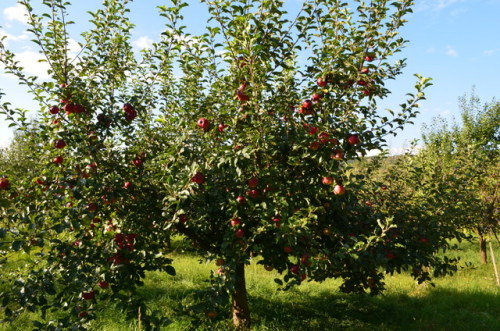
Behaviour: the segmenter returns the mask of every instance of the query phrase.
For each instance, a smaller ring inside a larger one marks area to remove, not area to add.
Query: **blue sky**
[[[420,137],[420,130],[423,123],[430,123],[433,117],[438,115],[450,120],[459,115],[457,98],[465,93],[470,93],[472,85],[483,101],[490,101],[495,97],[500,97],[499,70],[500,56],[500,0],[415,0],[414,13],[407,17],[409,21],[401,31],[402,36],[410,41],[401,56],[407,58],[408,65],[404,74],[396,81],[387,86],[393,91],[393,95],[381,104],[381,108],[397,109],[397,105],[404,100],[404,94],[411,91],[414,81],[413,73],[433,78],[434,85],[427,90],[427,100],[421,103],[421,113],[417,118],[415,125],[409,126],[395,138],[389,140],[389,148],[395,152],[408,145],[411,140]],[[32,73],[43,74],[45,68],[36,62],[37,48],[29,42],[30,36],[26,33],[23,13],[15,0],[1,0],[0,9],[0,35],[7,35],[7,46],[19,54],[19,58]],[[166,3],[166,0],[137,0],[131,4],[131,19],[136,24],[133,40],[137,48],[142,47],[156,39],[163,27],[162,21],[156,13],[155,6]],[[6,99],[16,106],[28,108],[37,107],[29,99],[13,78],[5,75],[0,67],[0,87],[7,94]],[[74,26],[74,38],[87,27],[88,14],[82,14],[87,11],[97,9],[101,0],[75,0],[70,10],[71,18],[78,23]],[[201,28],[204,22],[195,6],[185,18],[189,30],[194,33]],[[13,135],[4,118],[0,118],[0,146],[5,146]],[[296,12],[301,5],[301,0],[286,0],[288,12]],[[35,6],[42,0],[31,0]],[[78,49],[75,42],[74,51]]]

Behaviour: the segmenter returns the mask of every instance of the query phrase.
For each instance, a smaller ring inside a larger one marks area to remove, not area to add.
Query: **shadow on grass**
[[[312,297],[295,297],[287,302],[278,302],[260,297],[252,297],[251,303],[255,329],[272,330],[399,330],[495,330],[500,330],[500,296],[496,295],[480,293],[463,293],[451,290],[439,290],[435,289],[420,297],[411,297],[407,295],[385,295],[377,297],[325,293]]]

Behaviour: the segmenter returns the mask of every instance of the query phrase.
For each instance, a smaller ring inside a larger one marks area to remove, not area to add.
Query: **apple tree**
[[[230,304],[235,327],[244,329],[250,326],[250,311],[245,281],[245,267],[253,258],[267,270],[276,269],[281,275],[276,281],[284,290],[305,281],[322,281],[329,278],[343,278],[342,291],[377,293],[384,289],[384,274],[416,269],[424,264],[438,264],[443,272],[453,269],[453,261],[431,258],[439,246],[431,241],[424,251],[407,244],[416,235],[413,226],[401,231],[401,240],[391,240],[388,235],[409,223],[410,217],[366,204],[367,181],[352,173],[349,161],[361,158],[371,150],[385,147],[385,136],[395,134],[414,118],[430,79],[417,76],[415,90],[397,111],[379,111],[376,103],[391,95],[384,82],[395,79],[405,67],[405,60],[396,58],[407,41],[398,34],[414,1],[304,1],[298,13],[288,13],[283,0],[201,1],[210,16],[205,31],[197,35],[189,34],[182,17],[187,3],[177,0],[158,8],[166,28],[152,47],[136,55],[130,45],[131,30],[126,0],[105,0],[102,8],[91,13],[93,28],[81,35],[81,53],[71,58],[69,51],[68,1],[44,0],[47,11],[37,15],[28,0],[20,0],[29,12],[30,31],[49,65],[51,78],[46,81],[25,74],[12,53],[1,44],[0,58],[6,72],[16,75],[31,91],[40,108],[32,125],[28,125],[26,111],[3,102],[1,112],[27,135],[34,136],[33,158],[42,165],[36,173],[1,174],[2,221],[0,250],[8,271],[2,281],[2,299],[5,317],[12,317],[24,309],[43,312],[59,311],[56,320],[35,322],[41,329],[46,325],[85,327],[96,316],[96,303],[110,301],[122,306],[130,318],[138,317],[144,327],[158,325],[162,317],[147,309],[137,290],[149,269],[175,274],[165,243],[173,232],[183,235],[205,259],[214,259],[220,271],[211,277],[213,294],[205,296],[215,308],[223,309]],[[34,262],[28,270],[17,270],[9,264],[23,250]],[[417,271],[412,274],[420,281],[428,280]]]

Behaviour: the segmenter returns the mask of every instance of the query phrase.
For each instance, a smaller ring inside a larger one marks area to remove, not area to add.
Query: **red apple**
[[[325,177],[322,177],[322,184],[327,185],[332,185],[333,183],[333,177],[329,176]]]
[[[207,131],[208,130],[210,126],[210,122],[205,118],[200,118],[197,122],[197,126],[205,131]]]
[[[237,226],[241,224],[241,222],[239,218],[236,217],[232,219],[230,223],[232,227],[233,227]]]
[[[338,150],[335,151],[330,155],[331,159],[337,160],[341,160],[344,159],[344,153],[342,151]]]
[[[197,184],[201,185],[205,180],[205,178],[203,174],[199,172],[197,172],[191,179],[191,181],[196,183]]]
[[[312,107],[313,105],[312,101],[308,99],[304,101],[303,100],[302,106],[303,108],[308,109]]]
[[[362,91],[363,95],[368,96],[372,95],[371,94],[371,91],[366,89]]]
[[[318,134],[318,138],[319,138],[321,143],[323,144],[327,142],[328,142],[329,134],[326,132],[320,132],[322,133]]]
[[[309,133],[310,135],[314,135],[318,132],[318,128],[314,126],[310,126],[312,127],[309,127]]]
[[[297,265],[292,265],[290,268],[290,272],[294,274],[298,274],[299,273],[300,267]]]
[[[322,77],[319,77],[317,80],[317,84],[318,86],[323,88],[326,87],[327,83]]]
[[[124,183],[123,188],[128,189],[132,187],[133,185],[133,183],[128,181]]]
[[[333,192],[336,195],[341,195],[345,194],[346,190],[345,189],[342,185],[338,184],[339,185],[335,185]]]
[[[323,97],[321,95],[317,93],[313,93],[311,97],[311,99],[313,102],[317,102],[321,100],[320,99]]]
[[[421,243],[425,243],[424,244],[429,242],[428,238],[424,237],[420,237],[419,240]]]
[[[310,259],[310,256],[308,254],[304,253],[304,255],[303,253],[300,260],[301,264],[302,264],[306,266],[310,266],[312,263]]]
[[[314,151],[318,150],[321,146],[320,142],[316,141],[314,141],[310,144],[309,148]]]
[[[136,159],[132,160],[132,164],[137,167],[138,167],[142,166],[143,162],[142,159],[138,158],[134,158]]]
[[[259,191],[255,189],[252,189],[247,191],[247,195],[253,198],[258,198],[259,196]]]
[[[285,246],[284,248],[283,246],[283,251],[286,253],[291,253],[293,250],[294,249],[290,246]]]
[[[10,182],[8,178],[4,177],[0,178],[0,190],[6,190],[10,188]]]
[[[389,252],[386,254],[386,258],[390,260],[394,259],[396,256],[393,252]]]
[[[188,218],[186,214],[180,214],[179,217],[179,223],[183,224],[187,222]]]
[[[367,55],[365,58],[365,61],[370,62],[371,62],[375,59],[371,56]]]
[[[54,105],[55,106],[51,106],[49,109],[49,111],[51,114],[55,114],[54,115],[59,113],[60,112],[60,108]]]
[[[362,68],[361,71],[362,74],[368,74],[369,73],[369,69],[367,68]]]
[[[243,238],[245,235],[245,233],[243,229],[238,229],[237,231],[236,229],[235,236],[238,238]]]
[[[62,164],[64,162],[64,158],[62,156],[58,156],[53,158],[53,163],[58,164]]]
[[[98,285],[100,288],[105,289],[109,288],[109,283],[105,281],[100,281],[99,280]]]
[[[350,145],[354,145],[359,144],[360,140],[358,135],[356,134],[354,134],[350,136],[349,135],[348,142]]]
[[[236,96],[239,101],[244,102],[248,101],[251,98],[243,92],[244,91],[238,90]]]
[[[361,86],[362,86],[366,85],[366,81],[362,80],[358,80],[360,81],[357,81],[357,84]]]
[[[97,211],[98,208],[96,204],[94,203],[89,203],[87,206],[87,208],[89,212],[93,212]]]
[[[135,119],[136,118],[138,114],[136,110],[134,109],[133,109],[129,111],[125,111],[125,118],[127,121],[131,121]]]
[[[217,128],[217,129],[219,132],[223,132],[226,127],[227,126],[223,123],[220,123]]]
[[[82,298],[85,300],[91,300],[93,299],[95,295],[94,291],[90,291],[88,292],[83,292],[82,294]]]
[[[247,182],[248,186],[251,188],[256,188],[258,185],[258,179],[254,177],[250,178]]]
[[[381,185],[380,189],[381,187],[381,190],[387,190],[388,187],[385,185]]]
[[[246,198],[243,196],[238,196],[236,199],[239,204],[245,204],[246,202]]]
[[[67,144],[66,143],[63,139],[57,139],[59,140],[55,140],[54,145],[54,147],[58,149],[62,149],[62,148],[66,147]]]

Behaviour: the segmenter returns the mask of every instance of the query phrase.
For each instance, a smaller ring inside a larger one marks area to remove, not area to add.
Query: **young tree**
[[[50,66],[52,79],[46,82],[24,75],[13,54],[1,44],[0,58],[7,72],[14,74],[31,89],[41,109],[34,125],[41,148],[35,151],[37,159],[46,160],[43,173],[9,177],[2,194],[2,253],[36,248],[34,258],[38,263],[22,277],[2,279],[14,289],[2,294],[7,317],[25,308],[71,312],[56,322],[59,327],[82,326],[95,317],[95,301],[111,299],[123,303],[130,317],[139,316],[146,327],[161,321],[147,312],[136,291],[148,269],[174,273],[164,245],[172,230],[182,234],[208,259],[217,259],[221,274],[211,277],[215,290],[230,296],[234,325],[238,328],[250,327],[250,312],[245,283],[245,266],[254,256],[267,269],[276,268],[284,277],[275,281],[286,289],[307,280],[343,279],[343,292],[382,291],[384,272],[397,272],[435,260],[445,272],[452,264],[430,257],[439,247],[432,243],[423,251],[386,238],[392,229],[408,223],[406,217],[397,217],[365,204],[366,182],[350,175],[348,161],[362,157],[371,149],[383,149],[387,134],[394,134],[416,115],[416,108],[430,79],[418,77],[414,93],[392,117],[377,111],[377,101],[390,95],[383,82],[397,77],[405,65],[404,60],[392,61],[407,42],[397,34],[414,2],[407,0],[369,2],[332,0],[304,1],[301,11],[292,16],[285,11],[284,1],[202,1],[211,15],[205,32],[195,37],[185,32],[181,12],[187,4],[179,0],[158,8],[167,25],[158,42],[139,56],[133,53],[129,43],[132,26],[127,17],[127,0],[107,0],[92,16],[93,29],[83,34],[82,51],[75,59],[68,58],[67,1],[45,0],[49,13],[37,16],[27,0],[19,1],[28,8],[30,30]],[[1,111],[26,131],[24,112],[4,104]],[[410,228],[401,235],[413,237],[416,233]],[[415,271],[414,276],[421,281],[428,279]]]
[[[498,229],[498,215],[500,148],[500,103],[495,101],[483,105],[473,90],[469,98],[465,96],[460,98],[461,123],[455,123],[450,127],[441,119],[435,120],[432,126],[427,127],[423,135],[424,148],[419,152],[422,162],[430,162],[435,171],[439,173],[442,181],[447,177],[446,184],[452,187],[451,194],[445,194],[447,204],[458,205],[460,212],[448,221],[452,222],[465,229],[475,232],[479,239],[481,259],[483,263],[487,263],[486,236],[495,233]],[[457,199],[458,191],[461,198]]]

